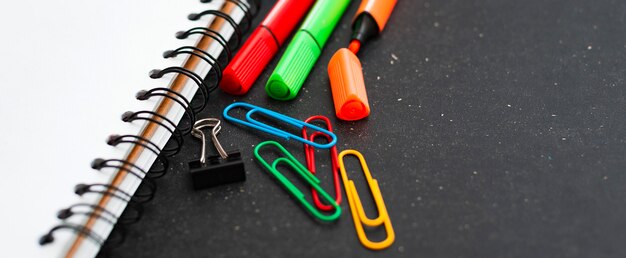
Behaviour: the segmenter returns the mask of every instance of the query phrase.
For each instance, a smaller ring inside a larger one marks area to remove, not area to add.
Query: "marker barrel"
[[[368,40],[380,34],[384,28],[398,0],[363,0],[353,19],[353,31],[352,40],[364,43]]]
[[[238,53],[224,70],[220,87],[224,92],[235,95],[242,95],[247,93],[264,69],[270,62],[279,49],[313,4],[314,0],[279,0],[265,18],[259,27],[257,27]]]
[[[253,33],[249,40],[245,44],[235,57],[224,70],[222,80],[219,87],[225,92],[234,95],[242,95],[248,92],[266,65],[271,61],[273,57],[278,51],[279,47],[271,33],[266,27],[258,27]]]
[[[289,45],[271,76],[266,85],[266,91],[269,96],[275,99],[282,100],[290,100],[296,97],[301,88],[320,55],[323,48],[350,2],[350,0],[318,0],[314,5],[307,17]]]

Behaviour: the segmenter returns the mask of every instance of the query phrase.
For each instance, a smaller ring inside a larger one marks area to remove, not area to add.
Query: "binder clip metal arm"
[[[202,147],[201,156],[199,160],[189,162],[189,167],[191,175],[193,186],[196,190],[210,187],[220,185],[238,182],[245,181],[246,177],[245,169],[241,154],[238,150],[227,152],[218,141],[217,136],[221,130],[220,120],[215,118],[208,118],[195,121],[192,131],[192,135],[202,141]],[[207,156],[206,152],[207,146],[206,134],[201,130],[205,128],[212,128],[211,133],[211,140],[220,155]]]

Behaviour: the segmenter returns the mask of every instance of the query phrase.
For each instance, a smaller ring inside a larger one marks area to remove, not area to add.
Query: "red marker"
[[[242,95],[248,92],[251,87],[265,67],[272,59],[279,49],[314,3],[314,0],[278,0],[277,2],[261,24],[255,30],[243,46],[224,70],[220,87],[224,92],[235,95]]]

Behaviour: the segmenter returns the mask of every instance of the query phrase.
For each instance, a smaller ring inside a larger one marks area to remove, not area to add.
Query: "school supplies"
[[[335,110],[336,116],[340,119],[348,121],[358,120],[367,117],[370,113],[370,109],[364,84],[364,80],[360,61],[355,55],[346,48],[342,48],[335,53],[328,64],[328,71]]]
[[[335,201],[339,206],[341,203],[341,192],[339,174],[338,169],[339,171],[337,160],[337,149],[335,145],[330,149],[331,165],[331,169],[335,194]],[[304,148],[306,159],[307,167],[310,172],[315,175],[316,173],[315,157],[314,155],[315,151],[313,147],[306,144],[304,144]],[[313,142],[319,137],[324,138],[329,142],[333,139],[331,137],[321,132],[315,132],[308,136],[307,133],[306,128],[302,128],[302,134],[304,139],[308,139]],[[313,200],[318,209],[326,211],[332,210],[333,206],[328,204],[324,204],[319,198],[319,196],[316,190],[312,189]],[[330,120],[324,116],[318,115],[316,116],[311,116],[304,121],[307,123],[311,123],[315,121],[321,121],[325,123],[328,131],[332,132],[332,126]]]
[[[339,119],[350,121],[359,120],[369,116],[370,110],[363,77],[361,64],[356,55],[360,49],[362,43],[381,33],[397,1],[395,0],[384,1],[380,0],[363,0],[354,18],[353,27],[353,35],[348,49],[344,48],[338,50],[331,59],[328,65],[328,71],[336,114]]]
[[[387,22],[398,0],[363,0],[356,13],[353,22],[353,32],[351,41],[349,47],[350,51],[356,54],[360,49],[361,45],[370,39],[377,36],[381,33]]]
[[[330,222],[338,219],[341,214],[341,209],[337,203],[333,199],[320,185],[320,181],[312,174],[280,144],[274,141],[266,141],[257,145],[254,150],[254,154],[256,158],[266,170],[275,177],[292,196],[298,200],[301,204],[311,215],[320,220],[326,222]],[[314,189],[321,195],[324,200],[332,205],[334,211],[330,214],[326,214],[319,211],[312,204],[306,200],[305,194],[289,181],[277,168],[280,164],[288,166],[293,170],[301,177]],[[278,149],[278,151],[284,155],[274,160],[271,164],[266,161],[259,152],[266,146],[273,146]]]
[[[339,154],[338,159],[339,166],[341,173],[353,220],[358,237],[361,243],[366,247],[373,250],[381,250],[390,246],[395,241],[395,235],[377,180],[372,177],[363,155],[359,152],[355,150],[344,150]],[[344,156],[352,155],[358,158],[372,195],[374,199],[375,205],[378,211],[378,217],[374,219],[368,218],[364,210],[355,186],[354,182],[347,177],[346,169],[344,163]],[[369,239],[366,234],[363,225],[370,227],[375,227],[384,226],[387,236],[384,240],[378,242],[374,242]]]
[[[32,10],[32,3],[16,1],[0,19],[3,29],[15,26],[9,21],[20,21],[20,27],[32,33],[22,33],[18,40],[7,40],[4,44],[10,50],[2,55],[7,64],[28,63],[31,69],[17,67],[3,81],[10,85],[0,97],[3,107],[21,107],[28,101],[28,108],[21,108],[19,113],[8,109],[4,118],[13,122],[3,124],[3,137],[0,150],[7,161],[7,170],[21,172],[9,174],[1,188],[8,193],[19,193],[1,197],[3,205],[16,208],[20,212],[6,212],[2,225],[2,240],[11,238],[10,244],[3,245],[3,257],[95,257],[99,252],[103,257],[115,245],[140,217],[154,215],[142,208],[144,203],[151,200],[157,187],[155,178],[163,176],[169,167],[168,156],[178,153],[195,120],[207,101],[208,93],[217,86],[213,79],[219,79],[219,67],[226,65],[228,55],[236,46],[224,43],[241,36],[259,6],[255,0],[228,0],[205,4],[197,0],[173,1],[162,0],[102,1],[63,0],[38,3],[37,19],[23,19],[23,14]],[[36,117],[46,128],[24,126]],[[29,49],[38,49],[47,54],[45,58]],[[177,29],[192,29],[176,34]],[[164,51],[175,46],[182,46],[172,51]],[[38,158],[33,163],[33,150]],[[126,241],[132,242],[136,239],[126,237]],[[191,101],[197,92],[198,100]],[[134,93],[138,101],[131,101]],[[40,133],[46,137],[32,137]],[[154,67],[164,68],[149,72]],[[187,16],[194,11],[199,14]]]
[[[243,102],[236,102],[226,107],[223,112],[223,116],[227,121],[245,126],[270,134],[277,136],[286,140],[292,139],[309,145],[318,148],[326,149],[334,146],[337,141],[336,135],[328,130],[319,127],[287,116],[280,113],[256,106]],[[278,122],[295,127],[300,130],[306,128],[323,133],[329,136],[331,139],[328,143],[322,144],[317,143],[275,127],[259,121],[251,116],[255,114],[268,119],[272,119],[276,122]],[[242,120],[229,115],[229,112],[236,108],[248,110],[245,115],[245,120]]]
[[[195,160],[188,163],[194,189],[199,189],[231,183],[245,181],[246,177],[245,167],[241,157],[241,153],[237,150],[226,152],[218,140],[217,136],[221,130],[220,120],[215,118],[207,118],[196,121],[193,127],[191,134],[202,141],[202,148],[200,160]],[[206,135],[200,130],[204,128],[211,128],[211,138],[214,146],[220,155],[212,155],[207,158],[206,151]]]
[[[265,67],[272,59],[289,36],[293,30],[313,4],[315,0],[279,0],[262,22],[255,30],[230,63],[224,70],[223,77],[219,87],[225,92],[235,95],[241,95],[247,93]]]
[[[269,79],[266,85],[266,92],[272,98],[279,100],[290,100],[295,98],[320,55],[322,50],[335,27],[350,2],[349,0],[318,0],[313,7],[300,28],[296,33]]]

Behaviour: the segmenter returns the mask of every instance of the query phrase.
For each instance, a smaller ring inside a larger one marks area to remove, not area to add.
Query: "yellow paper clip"
[[[343,150],[338,157],[338,162],[341,173],[344,186],[348,200],[356,231],[360,242],[366,247],[373,250],[381,250],[390,246],[395,241],[395,234],[378,184],[376,179],[372,178],[371,174],[362,154],[355,150]],[[378,211],[378,217],[374,219],[368,218],[364,210],[353,181],[348,179],[343,159],[347,155],[352,155],[358,158],[362,167],[363,172],[365,176]],[[374,242],[368,239],[364,229],[363,224],[372,227],[376,227],[384,225],[387,235],[386,239],[378,242]]]

